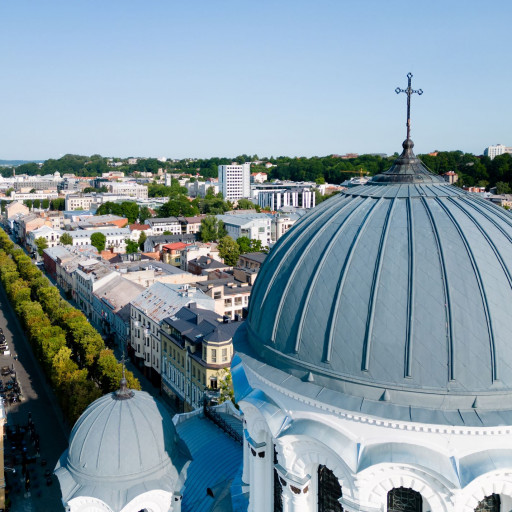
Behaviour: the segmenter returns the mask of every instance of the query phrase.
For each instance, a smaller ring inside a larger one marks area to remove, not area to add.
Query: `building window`
[[[214,390],[216,390],[218,387],[218,383],[216,375],[215,377],[210,377],[210,388]]]
[[[318,512],[344,512],[339,500],[342,496],[342,489],[338,479],[330,469],[325,466],[321,465],[318,468]]]
[[[223,362],[227,361],[228,355],[228,350],[227,348],[223,348],[222,351],[222,362]]]
[[[214,295],[213,298],[216,299],[221,299],[221,295],[222,295],[220,291],[216,291],[215,293],[214,291]]]
[[[217,353],[216,355],[217,350],[216,349],[212,349],[211,351],[211,355],[212,363],[216,363],[217,361]]]
[[[476,509],[475,508],[475,512],[500,512],[501,506],[501,501],[500,496],[496,494],[491,494],[493,495],[488,496],[481,501],[479,503]]]
[[[387,512],[422,512],[422,499],[421,494],[409,488],[399,487],[401,488],[395,488],[388,492],[388,497]]]
[[[283,493],[282,485],[280,481],[280,478],[276,469],[274,469],[274,509],[273,507],[274,512],[283,512],[283,506],[282,491]],[[274,446],[274,465],[278,464],[277,453],[275,445]]]

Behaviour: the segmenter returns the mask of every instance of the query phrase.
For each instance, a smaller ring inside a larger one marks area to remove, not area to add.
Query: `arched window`
[[[501,508],[501,503],[500,496],[496,494],[491,494],[493,495],[488,496],[481,501],[480,502],[474,512],[500,512]]]
[[[399,487],[401,488],[395,488],[388,492],[387,512],[422,512],[422,499],[421,494],[409,488]]]
[[[338,479],[330,469],[325,466],[320,465],[318,469],[318,512],[344,512],[339,500],[342,496],[342,490]]]

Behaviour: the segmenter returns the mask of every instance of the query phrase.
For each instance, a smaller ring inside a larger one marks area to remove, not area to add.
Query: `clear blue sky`
[[[512,1],[477,1],[309,0],[202,0],[15,0],[0,2],[0,159],[44,159],[68,153],[181,158],[187,157],[234,156],[241,154],[307,156],[351,152],[398,152],[405,137],[405,95],[395,95],[394,88],[406,86],[406,73],[413,72],[413,87],[425,90],[422,98],[414,97],[412,135],[417,152],[458,149],[479,154],[487,145],[501,143],[512,146],[511,66],[510,62]]]

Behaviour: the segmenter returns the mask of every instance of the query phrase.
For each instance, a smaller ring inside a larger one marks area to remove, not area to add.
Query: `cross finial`
[[[128,388],[128,384],[125,375],[125,355],[123,350],[123,355],[121,359],[122,367],[122,378],[120,382],[120,387],[118,391],[116,391],[114,395],[116,399],[122,400],[132,398],[134,395],[133,391]]]
[[[408,85],[407,89],[402,89],[398,87],[394,90],[398,94],[402,92],[407,94],[407,99],[407,139],[410,139],[410,101],[412,93],[416,93],[421,96],[423,93],[422,89],[413,90],[411,86],[411,80],[413,76],[410,72],[407,75],[408,81]]]
[[[123,349],[122,359],[121,357],[122,369],[122,378],[125,379],[125,353]]]

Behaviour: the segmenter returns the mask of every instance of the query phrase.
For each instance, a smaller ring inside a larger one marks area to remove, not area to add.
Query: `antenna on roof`
[[[415,93],[422,96],[423,92],[422,89],[413,90],[411,86],[411,80],[413,76],[410,72],[407,75],[408,81],[408,85],[407,89],[402,89],[398,87],[394,90],[397,94],[402,93],[406,93],[407,97],[407,124],[406,122],[407,130],[407,139],[410,139],[410,127],[411,123],[410,118],[410,103],[411,95]]]

